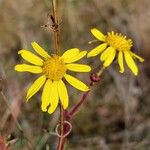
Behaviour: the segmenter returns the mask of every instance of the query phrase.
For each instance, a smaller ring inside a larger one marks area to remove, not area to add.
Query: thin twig
[[[52,0],[52,10],[53,16],[52,14],[53,20],[52,20],[54,28],[53,32],[54,30],[54,35],[55,47],[55,51],[57,55],[60,55],[61,54],[60,45],[60,38],[59,23],[57,11],[57,0]]]
[[[19,131],[23,132],[23,130],[20,125],[17,119],[16,120],[16,116],[15,118],[9,103],[8,102],[6,97],[2,91],[0,93],[4,101],[12,116],[16,124],[18,129],[19,129]]]
[[[27,142],[29,150],[33,150],[33,148],[32,144],[28,138],[29,137],[26,137],[24,132],[21,126],[16,118],[15,118],[9,103],[8,102],[7,98],[6,97],[2,91],[0,93],[4,101],[12,116],[17,126],[17,127],[21,133],[21,134]]]
[[[68,115],[70,119],[68,120],[70,120],[75,113],[76,113],[79,108],[83,103],[86,99],[90,91],[90,90],[86,92],[85,92],[79,101],[72,109],[68,114]]]
[[[59,139],[58,150],[63,150],[63,146],[65,145],[62,145],[64,137],[64,111],[62,106],[60,103],[60,134]]]

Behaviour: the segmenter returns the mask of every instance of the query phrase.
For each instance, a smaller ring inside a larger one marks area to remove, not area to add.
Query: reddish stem
[[[83,103],[86,99],[90,91],[90,90],[86,92],[85,92],[78,103],[71,109],[71,111],[66,114],[68,118],[69,117],[70,118],[69,121],[75,113],[76,113],[79,108]]]
[[[63,150],[63,145],[62,145],[64,137],[63,138],[64,132],[64,111],[62,106],[60,103],[60,136],[62,137],[59,137],[58,150]]]
[[[67,121],[70,122],[72,118],[79,108],[83,103],[86,99],[90,91],[90,90],[86,92],[85,92],[79,101],[72,109],[70,112],[65,111],[65,116]],[[62,138],[61,147],[62,149],[60,150],[63,150],[66,140],[67,136]],[[65,126],[64,124],[64,134],[66,134],[69,130],[70,127],[69,126]]]
[[[70,111],[71,112],[65,111],[65,117],[68,122],[71,122],[71,120],[76,112],[77,112],[81,105],[84,103],[88,96],[91,90],[90,90],[86,92],[82,95],[82,96],[78,103],[74,106],[73,107]],[[101,68],[98,73],[92,73],[90,77],[91,82],[89,86],[92,87],[96,83],[100,81],[100,76],[102,73],[104,69],[105,68]],[[67,136],[65,137],[63,137],[61,145],[62,149],[63,150],[66,140]],[[70,130],[69,126],[65,126],[64,124],[64,135]]]

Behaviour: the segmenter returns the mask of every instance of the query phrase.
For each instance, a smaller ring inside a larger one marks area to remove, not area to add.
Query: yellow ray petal
[[[32,42],[31,44],[34,50],[41,56],[45,58],[45,59],[50,58],[50,56],[40,45],[35,42]]]
[[[44,75],[42,76],[41,76],[37,79],[35,81],[30,87],[27,92],[27,96],[26,97],[27,101],[36,93],[38,92],[44,83],[46,79],[46,76]]]
[[[73,57],[69,57],[66,59],[64,59],[65,64],[66,63],[70,63],[75,62],[79,60],[84,57],[87,53],[87,51],[83,51],[79,53]]]
[[[72,84],[71,85],[79,90],[84,91],[88,91],[89,89],[89,87],[82,82],[76,78],[70,75],[66,74],[64,76],[68,83]]]
[[[29,72],[37,74],[42,72],[42,68],[38,66],[29,65],[25,64],[19,64],[15,66],[15,70],[19,72]]]
[[[43,60],[37,56],[35,55],[31,52],[27,50],[21,50],[17,53],[19,54],[27,61],[33,64],[41,66],[43,65]]]
[[[87,55],[88,59],[90,57],[97,56],[99,54],[104,50],[106,50],[104,49],[108,46],[106,45],[108,44],[104,43],[100,45],[95,48],[88,53]]]
[[[67,89],[63,81],[61,80],[59,81],[58,82],[58,91],[61,103],[64,109],[66,109],[68,106],[68,94]]]
[[[109,47],[101,54],[100,59],[101,61],[105,61],[106,58],[107,60],[107,58],[110,54],[112,50],[113,52],[113,48],[111,47]]]
[[[51,99],[50,93],[51,95],[51,86],[52,88],[51,84],[52,86],[52,81],[49,79],[48,79],[45,84],[44,89],[43,87],[42,98],[42,103],[41,107],[42,111],[46,112],[47,111],[47,107],[51,104],[51,100],[50,97]]]
[[[111,52],[107,58],[105,60],[104,65],[103,63],[104,67],[108,67],[112,62],[114,60],[116,53],[116,51],[113,47],[111,51]]]
[[[64,61],[70,58],[71,57],[73,57],[80,53],[79,49],[75,48],[71,48],[73,49],[70,49],[64,52],[64,55],[63,53],[62,57],[64,60]]]
[[[132,55],[134,59],[134,56],[136,58],[141,62],[145,61],[144,60],[143,58],[130,51],[131,57]]]
[[[125,59],[128,66],[134,74],[135,75],[139,74],[138,73],[138,68],[133,59],[131,56],[131,55],[129,51],[124,51]]]
[[[105,35],[97,29],[96,28],[92,28],[94,29],[91,29],[91,33],[99,40],[101,41],[105,41]]]
[[[122,73],[124,72],[124,68],[123,59],[123,52],[121,51],[119,51],[118,56],[118,61],[120,68],[119,72]]]
[[[53,81],[52,85],[51,86],[51,90],[50,99],[51,103],[48,109],[48,113],[50,114],[54,112],[58,105],[59,100],[58,91],[58,81]]]
[[[67,69],[72,71],[79,72],[89,72],[91,69],[91,67],[87,65],[80,64],[70,63],[72,64],[67,64],[66,67]]]

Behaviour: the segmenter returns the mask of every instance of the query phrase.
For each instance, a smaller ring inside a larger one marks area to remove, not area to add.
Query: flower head
[[[68,50],[61,56],[55,55],[51,55],[51,56],[40,46],[35,42],[32,42],[32,46],[33,48],[39,56],[36,55],[29,51],[24,49],[19,51],[18,54],[19,54],[27,61],[32,64],[19,64],[15,66],[15,70],[21,72],[30,72],[36,74],[41,74],[41,76],[37,79],[35,81],[28,90],[27,92],[27,96],[26,97],[27,101],[36,93],[40,90],[40,89],[44,84],[44,86],[41,99],[42,99],[42,103],[41,108],[44,112],[48,111],[48,113],[53,113],[55,110],[59,102],[59,98],[64,109],[68,108],[68,94],[66,86],[63,81],[63,78],[73,86],[78,89],[82,91],[87,91],[89,90],[88,86],[76,78],[72,76],[67,73],[68,70],[76,72],[88,72],[91,70],[90,66],[81,64],[74,63],[86,55],[87,52],[85,51],[80,52],[79,49],[75,48]]]
[[[133,46],[132,42],[133,43],[131,39],[127,39],[127,37],[122,35],[123,34],[119,34],[112,31],[113,32],[108,32],[107,35],[105,35],[95,28],[91,30],[92,34],[99,40],[103,42],[103,43],[98,46],[92,50],[88,53],[87,57],[91,57],[96,56],[102,52],[103,52],[100,57],[100,60],[104,62],[103,65],[104,67],[108,67],[113,61],[117,54],[118,62],[120,67],[120,71],[118,72],[123,73],[124,71],[124,64],[123,60],[125,57],[125,60],[128,66],[134,74],[135,75],[139,74],[138,73],[138,68],[136,64],[135,63],[133,58],[137,58],[140,62],[143,62],[145,60],[131,51],[131,47]]]

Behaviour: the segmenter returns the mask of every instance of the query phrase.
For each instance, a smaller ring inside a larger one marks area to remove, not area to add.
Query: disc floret
[[[123,34],[115,33],[112,31],[113,32],[108,32],[105,39],[107,40],[105,41],[109,44],[108,45],[114,48],[119,51],[125,51],[130,50],[133,45],[132,43],[133,43],[131,39],[127,39],[126,36],[121,35]]]
[[[43,67],[43,72],[46,76],[47,78],[53,80],[57,81],[63,78],[64,74],[65,74],[67,69],[65,65],[65,63],[64,63],[62,58],[56,55],[54,55],[54,56],[45,61]]]

